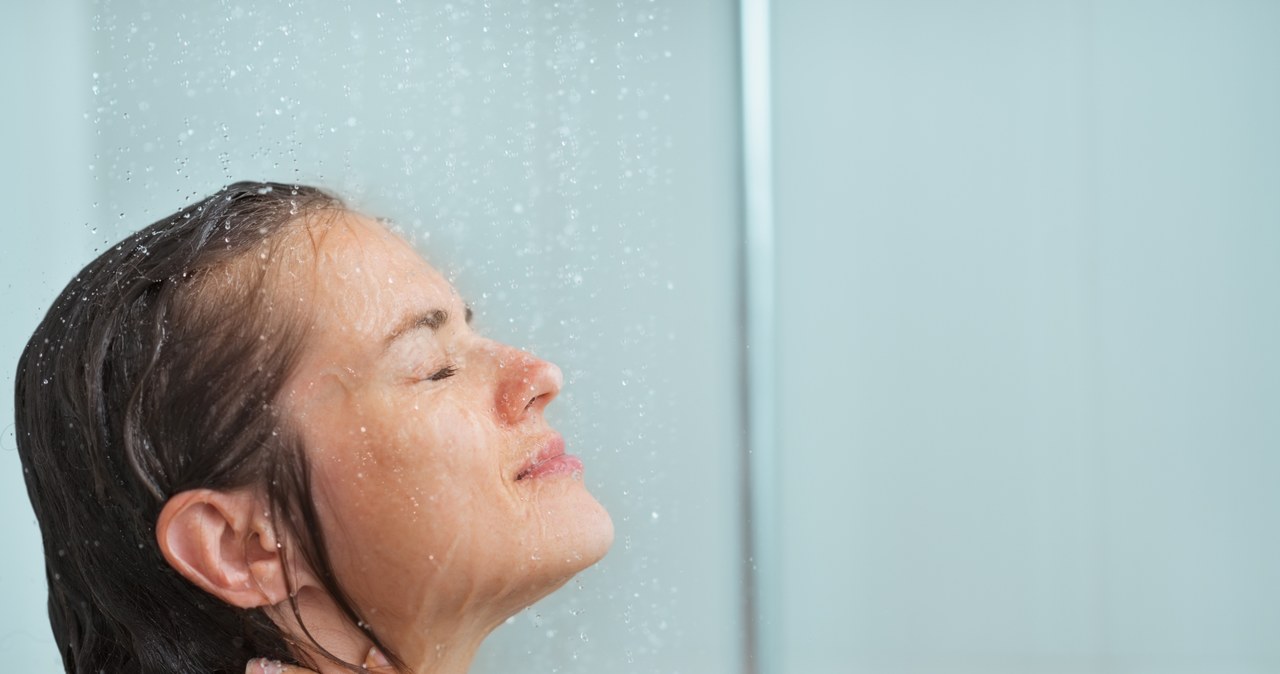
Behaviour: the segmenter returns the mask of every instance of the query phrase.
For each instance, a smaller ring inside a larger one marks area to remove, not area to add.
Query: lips
[[[541,449],[521,470],[516,476],[517,481],[536,479],[554,475],[583,471],[583,463],[578,457],[564,453],[565,443],[559,433],[554,433]]]

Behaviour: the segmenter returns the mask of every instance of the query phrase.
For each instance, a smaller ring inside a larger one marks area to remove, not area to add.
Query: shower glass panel
[[[4,135],[18,150],[3,167],[13,194],[4,236],[6,311],[0,492],[11,553],[0,565],[6,608],[0,615],[0,649],[12,671],[55,671],[59,665],[47,623],[40,547],[13,446],[12,389],[16,356],[49,302],[82,264],[122,236],[233,180],[268,179],[328,186],[363,211],[388,218],[455,282],[475,310],[478,330],[559,363],[568,382],[548,415],[587,465],[586,480],[614,517],[617,541],[606,559],[550,598],[516,616],[487,642],[474,671],[741,672],[741,544],[736,275],[738,223],[735,27],[733,3],[524,1],[191,3],[103,0],[98,2],[21,3],[3,29],[6,64],[25,98],[4,110]]]

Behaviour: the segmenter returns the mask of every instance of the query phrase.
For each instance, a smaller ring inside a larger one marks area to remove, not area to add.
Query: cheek
[[[488,474],[498,463],[499,455],[482,416],[468,407],[446,400],[418,404],[408,413],[392,413],[383,425],[369,452],[377,458],[380,473],[387,474],[398,484],[416,485],[468,483]]]
[[[394,529],[402,523],[412,525],[421,518],[429,518],[441,524],[454,513],[474,512],[482,504],[501,499],[503,467],[500,451],[483,416],[470,409],[442,399],[413,405],[377,406],[354,418],[355,428],[333,429],[330,445],[314,455],[317,476],[324,480],[331,510],[338,519],[360,520],[366,529]]]

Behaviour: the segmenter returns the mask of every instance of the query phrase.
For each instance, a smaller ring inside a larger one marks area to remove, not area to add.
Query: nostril
[[[550,394],[544,393],[533,396],[530,400],[529,400],[524,409],[527,411],[540,401],[548,398]]]

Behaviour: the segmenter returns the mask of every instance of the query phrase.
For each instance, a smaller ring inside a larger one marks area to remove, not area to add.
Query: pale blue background
[[[772,8],[777,301],[779,565],[759,569],[761,587],[781,599],[761,638],[787,673],[1256,673],[1280,671],[1280,68],[1280,5],[1268,2],[787,1]],[[14,4],[0,29],[6,105],[0,109],[5,213],[0,249],[6,317],[0,332],[0,529],[10,551],[0,562],[0,653],[11,671],[55,671],[38,539],[13,449],[11,401],[15,357],[49,301],[97,249],[231,179],[265,177],[321,183],[404,225],[478,306],[481,328],[559,361],[570,380],[554,419],[589,462],[588,480],[615,516],[619,541],[605,562],[495,634],[476,671],[744,672],[741,360],[741,158],[736,3],[720,0],[419,2],[169,3],[106,1]]]
[[[776,2],[774,36],[783,511],[783,658],[791,672],[1211,673],[1280,671],[1280,4],[1264,2],[815,2]]]

